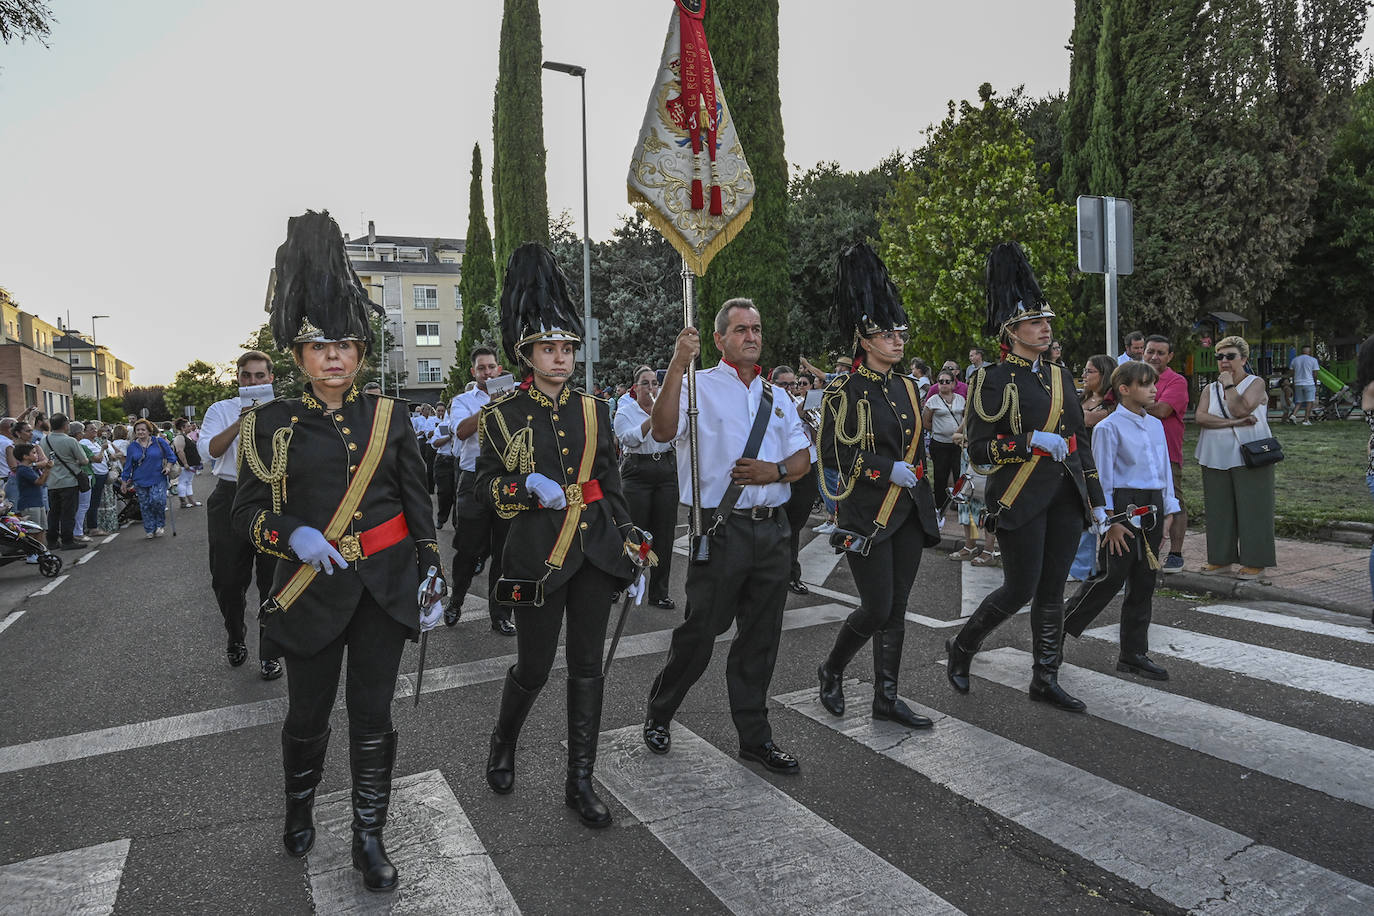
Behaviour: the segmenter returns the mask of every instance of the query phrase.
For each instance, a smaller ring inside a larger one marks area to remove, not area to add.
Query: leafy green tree
[[[264,323],[257,331],[241,344],[241,350],[257,350],[270,357],[274,379],[274,389],[278,397],[299,397],[304,389],[304,378],[295,362],[294,357],[290,352],[277,349],[268,324]]]
[[[756,184],[752,218],[714,260],[697,287],[703,365],[712,365],[718,358],[710,333],[715,313],[726,300],[736,297],[751,298],[760,310],[764,331],[764,365],[781,362],[790,351],[788,323],[789,270],[787,216],[788,180],[778,82],[778,0],[712,0],[704,20],[711,53]]]
[[[491,346],[494,340],[495,316],[498,304],[496,268],[492,252],[492,238],[486,219],[482,183],[483,175],[480,145],[475,143],[473,149],[469,207],[469,219],[459,287],[463,308],[463,334],[456,343],[455,362],[448,375],[445,395],[449,397],[460,392],[469,379],[471,362],[469,355],[472,349],[483,344]]]
[[[148,418],[159,422],[171,419],[171,413],[167,408],[165,396],[166,390],[164,386],[139,386],[126,389],[122,398],[124,415],[141,416],[141,411],[146,408],[149,412]]]
[[[994,244],[1011,239],[1021,243],[1057,316],[1056,331],[1062,337],[1072,340],[1082,321],[1068,303],[1068,274],[1074,262],[1071,209],[1057,202],[1052,193],[1041,189],[1030,140],[1018,127],[1013,107],[996,98],[990,84],[979,86],[980,106],[950,101],[946,119],[933,131],[921,157],[920,167],[901,176],[880,219],[881,252],[911,318],[912,339],[907,352],[935,365],[945,358],[960,358],[972,344],[996,347],[996,340],[985,335],[985,259]]]
[[[195,417],[203,418],[210,405],[236,393],[232,370],[223,366],[216,366],[201,360],[196,360],[177,372],[173,382],[164,392],[164,402],[176,416],[183,415],[186,406],[195,406]]]
[[[525,242],[549,243],[546,174],[546,152],[543,133],[541,24],[538,0],[505,0],[500,39],[499,68],[494,114],[493,177],[497,235],[495,241],[498,264],[504,265],[511,252]]]

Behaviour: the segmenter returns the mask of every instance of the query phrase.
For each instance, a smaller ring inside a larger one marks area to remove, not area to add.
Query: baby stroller
[[[117,523],[121,527],[128,523],[141,523],[142,517],[136,490],[131,487],[125,489],[117,482],[114,488],[115,496],[122,502],[117,518]]]
[[[0,505],[0,566],[15,562],[27,561],[28,556],[38,557],[37,567],[44,577],[54,578],[62,571],[63,561],[61,557],[49,551],[34,535],[43,531],[41,527],[27,518],[15,514],[7,502]]]
[[[1319,367],[1316,374],[1319,385],[1319,396],[1311,417],[1314,421],[1331,419],[1342,420],[1348,418],[1358,405],[1358,400],[1353,389],[1328,370]]]

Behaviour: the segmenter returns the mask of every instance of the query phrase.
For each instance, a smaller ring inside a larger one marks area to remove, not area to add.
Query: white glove
[[[1098,537],[1103,536],[1109,528],[1108,519],[1108,511],[1103,507],[1092,507],[1091,513],[1093,521],[1089,531]]]
[[[1051,459],[1057,462],[1064,461],[1068,453],[1067,441],[1059,435],[1038,430],[1031,433],[1031,446],[1046,451]]]
[[[299,557],[302,562],[327,575],[332,575],[334,566],[347,569],[348,564],[341,555],[325,538],[320,530],[307,526],[301,526],[292,533],[288,541],[290,549]]]
[[[560,510],[565,508],[567,504],[566,495],[562,487],[546,476],[538,473],[532,473],[527,476],[525,481],[526,489],[537,498],[541,506],[551,509]]]
[[[903,461],[894,462],[889,476],[890,482],[904,488],[914,487],[918,483],[914,468],[909,464]]]
[[[646,580],[645,576],[642,572],[638,577],[626,590],[626,595],[634,600],[635,606],[641,606],[646,592]]]
[[[420,614],[420,631],[427,632],[437,626],[443,618],[444,610],[443,601],[439,600],[434,602],[425,610]]]

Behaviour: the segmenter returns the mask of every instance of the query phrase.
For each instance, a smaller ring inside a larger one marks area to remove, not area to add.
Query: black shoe
[[[1032,701],[1045,702],[1057,708],[1072,712],[1084,712],[1087,704],[1068,694],[1057,682],[1057,677],[1052,676],[1047,678],[1036,675],[1031,682],[1029,689],[1029,696]]]
[[[516,635],[516,626],[509,620],[501,619],[492,622],[491,627],[492,631],[508,637]]]
[[[968,693],[970,689],[969,669],[974,653],[964,651],[958,644],[958,637],[946,638],[945,645],[947,653],[947,678],[951,685],[960,693]]]
[[[880,630],[873,635],[874,671],[875,675],[872,717],[876,720],[891,720],[913,730],[933,727],[932,719],[914,713],[898,696],[898,677],[904,639],[904,630]]]
[[[568,761],[565,789],[565,804],[577,813],[580,820],[585,826],[595,829],[607,827],[612,823],[612,817],[607,807],[596,793],[592,781],[598,743],[604,684],[604,677],[585,678],[569,677],[567,681]]]
[[[676,606],[674,601],[670,598],[664,597],[652,601],[651,605],[658,608],[669,610],[675,609]]]
[[[88,545],[73,541],[71,542],[66,542],[59,545],[58,549],[65,550],[80,550],[85,549]]]
[[[660,723],[652,718],[647,718],[643,727],[643,738],[646,745],[653,753],[660,755],[667,754],[671,747],[671,737],[667,723]]]
[[[819,690],[820,701],[826,710],[835,716],[843,716],[845,709],[845,701],[843,692],[842,673],[831,673],[825,664],[821,664],[818,668]]]
[[[512,667],[506,674],[496,728],[490,737],[490,751],[486,771],[486,778],[491,789],[498,794],[507,794],[513,790],[515,775],[515,753],[519,734],[526,718],[540,690],[527,690],[515,680]]]
[[[283,836],[283,843],[289,855],[299,858],[307,854],[313,846],[316,834],[313,822],[313,806],[316,788],[322,776],[324,759],[330,735],[329,729],[312,739],[298,739],[282,731],[283,764],[285,775],[285,791],[287,803]]]
[[[1121,656],[1117,663],[1116,670],[1141,676],[1148,679],[1166,682],[1169,678],[1167,670],[1153,663],[1144,653],[1132,656]]]
[[[1033,677],[1028,691],[1032,701],[1044,702],[1066,711],[1085,712],[1086,704],[1068,694],[1057,682],[1057,675],[1062,659],[1064,608],[1062,602],[1039,605],[1033,603],[1030,618],[1032,637]]]
[[[462,614],[462,602],[452,596],[444,612],[444,622],[447,627],[455,626],[461,618]]]
[[[791,592],[798,595],[806,595],[810,593],[809,587],[798,579],[794,579],[789,582],[788,587]]]
[[[260,677],[265,681],[271,681],[279,678],[283,675],[284,671],[283,667],[277,659],[266,659],[260,661]]]
[[[620,601],[621,597],[621,591],[616,591],[611,593],[610,599],[610,603],[613,605]]]
[[[750,748],[740,748],[739,753],[740,758],[753,761],[761,764],[771,771],[790,775],[800,773],[799,763],[795,757],[779,749],[771,740],[756,747]]]
[[[241,666],[246,660],[248,654],[246,646],[243,642],[229,642],[226,653],[228,662],[231,666],[236,667]]]
[[[350,734],[350,759],[353,781],[352,803],[353,813],[352,865],[363,873],[364,886],[371,892],[392,892],[398,884],[397,872],[387,853],[383,840],[383,831],[387,819],[396,746],[397,734],[395,730],[384,733],[361,735]]]
[[[842,716],[845,709],[842,681],[844,670],[867,641],[869,637],[863,636],[853,629],[847,621],[841,625],[831,650],[818,669],[818,676],[820,683],[820,698],[824,707],[835,716]]]

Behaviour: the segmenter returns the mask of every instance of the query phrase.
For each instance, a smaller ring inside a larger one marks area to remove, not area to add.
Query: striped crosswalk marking
[[[1071,665],[1062,666],[1059,677],[1069,692],[1087,703],[1089,714],[1180,746],[1367,807],[1374,808],[1374,788],[1369,775],[1374,772],[1374,751],[1257,717]],[[1013,648],[1002,648],[978,654],[972,670],[976,676],[1016,689],[1024,689],[1031,669],[1031,655]]]
[[[603,734],[597,777],[733,914],[952,914],[960,911],[747,768],[745,764],[719,751],[679,723],[672,724],[672,752],[662,757],[651,754],[643,744],[639,725]]]
[[[1164,655],[1286,686],[1323,694],[1368,705],[1374,705],[1374,670],[1367,669],[1228,639],[1188,631],[1166,626],[1151,625],[1149,636],[1151,654]],[[1120,632],[1115,624],[1085,631],[1084,636],[1115,643]]]
[[[436,770],[395,779],[386,830],[387,850],[401,878],[397,890],[382,901],[365,889],[359,872],[351,866],[351,804],[348,790],[321,797],[316,807],[317,842],[308,857],[308,876],[316,913],[374,912],[382,904],[385,912],[466,916],[519,914],[519,908],[443,775]]]
[[[908,700],[913,710],[936,720],[932,731],[917,734],[890,722],[874,722],[864,710],[852,710],[839,719],[821,708],[814,688],[776,697],[779,702],[841,733],[958,794],[1178,906],[1213,913],[1259,914],[1311,912],[1313,901],[1321,901],[1325,912],[1374,912],[1374,888],[1268,846],[987,731]]]
[[[113,912],[123,870],[130,846],[128,838],[97,845],[38,857],[0,867],[0,911],[31,916],[81,914],[85,916],[99,916]]]
[[[1207,605],[1196,607],[1195,611],[1211,615],[1252,622],[1347,640],[1368,645],[1374,645],[1374,633],[1368,632],[1364,626],[1355,626],[1279,613],[1252,608],[1227,605]]]

